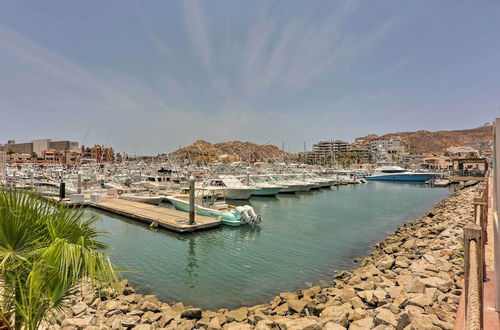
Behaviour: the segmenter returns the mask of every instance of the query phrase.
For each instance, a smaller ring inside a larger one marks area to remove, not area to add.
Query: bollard
[[[81,176],[80,172],[77,176],[77,193],[80,194],[81,194]]]
[[[189,197],[189,224],[194,226],[195,222],[195,180],[193,176],[191,176],[189,182],[190,182]]]
[[[60,188],[59,195],[61,202],[65,197],[65,182],[61,181],[60,184]]]

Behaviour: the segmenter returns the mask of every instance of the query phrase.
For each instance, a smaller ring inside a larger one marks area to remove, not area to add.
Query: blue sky
[[[1,117],[0,144],[11,138],[22,142],[36,138],[71,139],[87,144],[106,143],[119,151],[153,154],[171,151],[200,139],[211,141],[242,140],[280,145],[284,141],[286,150],[298,151],[320,139],[340,138],[349,141],[369,133],[470,128],[482,125],[500,115],[500,1],[294,1],[122,1],[20,1],[0,1],[0,113]]]

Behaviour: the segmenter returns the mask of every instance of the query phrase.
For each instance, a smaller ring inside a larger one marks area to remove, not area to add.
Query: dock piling
[[[194,226],[195,222],[195,180],[193,176],[191,176],[189,180],[190,185],[189,194],[189,224]]]
[[[81,175],[82,174],[78,173],[77,178],[77,193],[80,194],[81,194]]]

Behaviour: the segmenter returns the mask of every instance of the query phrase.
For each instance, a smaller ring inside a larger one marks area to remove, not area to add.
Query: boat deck
[[[189,225],[189,215],[188,213],[160,206],[156,206],[144,203],[118,199],[106,199],[98,203],[90,202],[86,203],[92,207],[128,217],[142,222],[149,223],[158,222],[158,226],[177,232],[189,232],[218,227],[222,224],[220,220],[204,216],[196,215],[194,225]]]

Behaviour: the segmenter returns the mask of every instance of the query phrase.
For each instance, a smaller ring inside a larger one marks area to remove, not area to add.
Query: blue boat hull
[[[413,173],[411,174],[393,174],[381,175],[365,177],[366,180],[375,181],[394,181],[415,182],[425,182],[435,177],[436,175],[435,174],[425,173]]]

